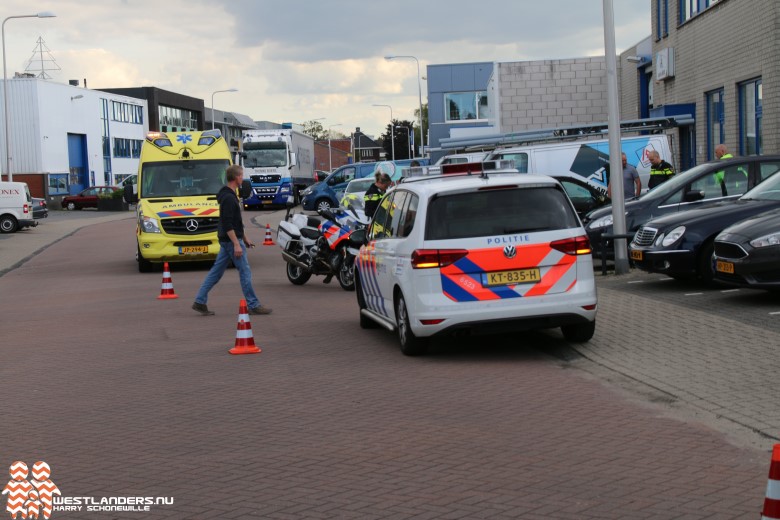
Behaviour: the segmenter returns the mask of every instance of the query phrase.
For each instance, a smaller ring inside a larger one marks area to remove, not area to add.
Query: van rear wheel
[[[18,221],[11,215],[3,215],[0,219],[0,232],[5,233],[12,233],[18,230]]]

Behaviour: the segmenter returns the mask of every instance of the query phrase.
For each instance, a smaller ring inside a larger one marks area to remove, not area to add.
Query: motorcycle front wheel
[[[338,273],[338,280],[341,287],[347,291],[355,291],[354,266],[354,258],[347,257],[342,263]]]
[[[311,277],[311,273],[298,266],[288,263],[286,271],[288,279],[292,284],[297,285],[302,285],[306,283]]]

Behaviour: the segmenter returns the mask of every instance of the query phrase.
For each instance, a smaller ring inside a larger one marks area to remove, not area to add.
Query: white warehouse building
[[[147,102],[144,100],[31,77],[8,78],[8,100],[10,147],[10,167],[13,180],[26,182],[34,196],[55,200],[70,193],[77,193],[87,186],[113,185],[137,172],[141,145],[149,128]],[[5,125],[0,130],[2,138],[2,150],[0,156],[4,181],[8,179],[5,139]],[[0,104],[0,117],[5,117],[4,107]]]

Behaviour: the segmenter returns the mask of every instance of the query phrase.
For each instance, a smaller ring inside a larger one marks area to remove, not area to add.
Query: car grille
[[[251,175],[250,178],[252,183],[278,183],[281,179],[281,175]]]
[[[198,218],[188,218],[162,219],[162,225],[163,229],[167,234],[174,235],[197,235],[216,232],[218,225],[219,219],[212,217],[202,217]],[[193,221],[197,224],[197,228],[193,230]]]
[[[748,255],[740,245],[728,242],[715,242],[714,247],[715,255],[720,258],[735,259],[745,258]]]
[[[645,227],[641,227],[637,232],[633,239],[633,243],[639,246],[647,247],[652,245],[656,237],[658,230],[653,228]]]

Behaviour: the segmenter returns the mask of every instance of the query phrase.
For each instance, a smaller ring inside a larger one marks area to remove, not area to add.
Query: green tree
[[[318,121],[314,120],[310,120],[303,123],[303,133],[310,136],[316,140],[323,139],[327,139],[327,133],[324,129],[322,124]]]
[[[392,158],[392,147],[394,141],[395,147],[395,160],[410,159],[409,132],[415,132],[416,130],[410,130],[414,124],[407,120],[393,120],[394,133],[391,137],[392,128],[390,124],[386,125],[385,131],[380,137],[383,149],[386,153],[388,159]]]

